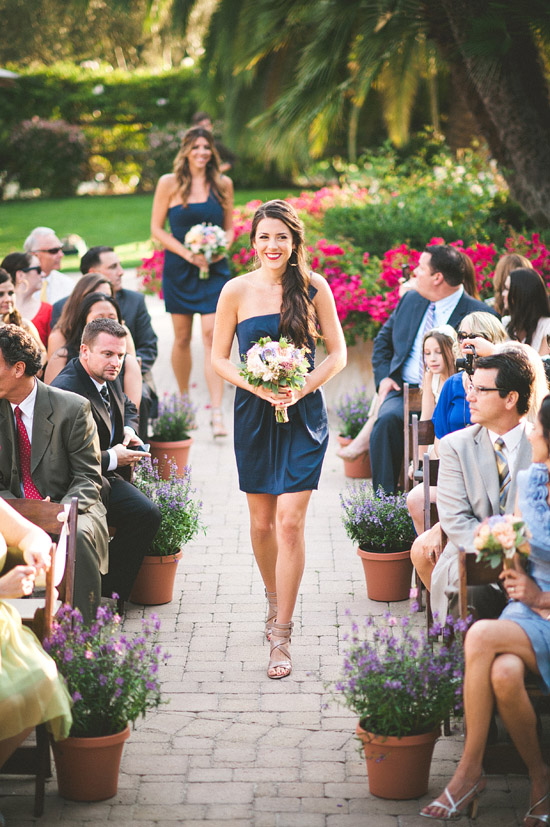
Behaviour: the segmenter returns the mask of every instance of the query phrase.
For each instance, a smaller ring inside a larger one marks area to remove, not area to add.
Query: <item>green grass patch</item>
[[[150,224],[153,194],[139,195],[101,196],[4,202],[0,204],[0,260],[11,251],[22,250],[24,239],[35,226],[48,226],[53,228],[60,237],[73,233],[80,235],[89,247],[102,244],[115,247],[124,266],[138,266],[143,256],[151,253]],[[289,194],[298,194],[297,190],[293,191],[269,190],[239,190],[235,194],[235,202],[238,207],[254,199],[263,201],[283,197]],[[61,269],[71,271],[78,269],[77,256],[66,256]]]

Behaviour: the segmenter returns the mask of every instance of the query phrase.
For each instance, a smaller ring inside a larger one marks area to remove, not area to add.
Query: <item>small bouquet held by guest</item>
[[[505,514],[490,517],[484,520],[477,530],[474,539],[474,545],[477,551],[476,562],[487,561],[493,569],[502,564],[505,569],[513,568],[514,556],[518,553],[526,557],[530,554],[529,538],[530,534],[523,520],[512,514]]]
[[[202,223],[193,226],[185,235],[184,246],[194,254],[202,254],[210,265],[213,257],[218,256],[225,252],[227,247],[225,231],[219,226],[206,223]],[[199,270],[199,277],[206,280],[209,276],[209,268]]]
[[[309,366],[306,355],[307,347],[297,348],[283,336],[277,341],[272,341],[270,337],[263,337],[248,350],[241,365],[240,375],[253,386],[260,387],[277,392],[282,388],[301,389],[305,386],[305,379]],[[275,414],[277,424],[290,421],[286,407],[276,405]]]

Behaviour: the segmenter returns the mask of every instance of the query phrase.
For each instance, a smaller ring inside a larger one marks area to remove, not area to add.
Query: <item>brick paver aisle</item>
[[[200,405],[199,426],[191,452],[192,478],[203,499],[207,531],[187,547],[178,568],[174,602],[157,610],[162,622],[162,642],[172,656],[162,675],[167,705],[138,723],[124,749],[118,795],[107,802],[92,804],[67,803],[58,797],[54,780],[49,783],[43,827],[59,823],[71,825],[136,822],[142,824],[237,827],[407,827],[428,823],[417,811],[445,786],[461,750],[461,734],[441,739],[436,746],[429,795],[419,801],[386,801],[369,796],[365,763],[354,738],[355,716],[331,701],[324,684],[337,676],[341,664],[342,636],[349,626],[348,609],[357,620],[370,611],[381,614],[387,607],[367,600],[361,564],[340,523],[339,492],[345,483],[341,461],[336,458],[334,434],[331,439],[319,491],[313,495],[308,517],[306,569],[296,611],[292,650],[294,668],[291,677],[277,681],[267,679],[268,645],[263,636],[265,599],[250,547],[245,496],[239,492],[231,438],[214,442],[210,434],[204,393],[197,387],[193,396]],[[482,800],[478,824],[503,826],[521,824],[529,791],[524,778],[491,777]],[[33,824],[30,781],[0,780],[0,808],[11,826]],[[150,303],[162,345],[157,378],[160,391],[174,389],[169,363],[171,326],[157,299]],[[137,631],[142,609],[131,606],[124,626]],[[224,402],[229,425],[233,394],[229,389]],[[200,386],[200,343],[194,342],[198,365],[194,374]],[[399,615],[408,611],[406,602],[392,607]]]

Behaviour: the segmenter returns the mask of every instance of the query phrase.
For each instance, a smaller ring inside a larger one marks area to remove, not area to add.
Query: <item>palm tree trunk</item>
[[[489,58],[476,55],[467,48],[471,21],[484,15],[489,16],[489,0],[441,0],[454,43],[452,47],[446,37],[440,43],[458,76],[462,78],[462,90],[494,156],[501,165],[512,194],[537,223],[550,227],[550,105],[547,86],[537,48],[528,25],[517,15],[508,24],[510,43],[507,53]],[[502,14],[506,16],[506,7],[501,5]]]

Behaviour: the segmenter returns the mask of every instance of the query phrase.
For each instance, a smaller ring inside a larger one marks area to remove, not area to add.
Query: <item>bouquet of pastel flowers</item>
[[[194,254],[203,254],[210,265],[213,257],[224,253],[227,247],[225,231],[220,226],[208,224],[203,222],[203,223],[195,225],[186,233],[184,241],[184,246]],[[209,269],[201,269],[198,276],[202,279],[207,279],[209,276]]]
[[[505,514],[490,517],[484,520],[478,528],[474,538],[474,545],[477,551],[476,562],[485,561],[489,563],[492,568],[496,568],[501,564],[506,568],[512,568],[515,554],[518,553],[526,557],[530,552],[529,540],[530,534],[523,520],[512,514]]]
[[[248,350],[242,361],[240,373],[250,384],[256,387],[262,387],[275,392],[284,387],[299,389],[303,388],[305,384],[305,377],[310,367],[306,356],[307,348],[297,348],[283,336],[277,341],[272,341],[270,337],[263,337]],[[276,405],[275,413],[276,423],[282,423],[289,421],[287,409]]]

